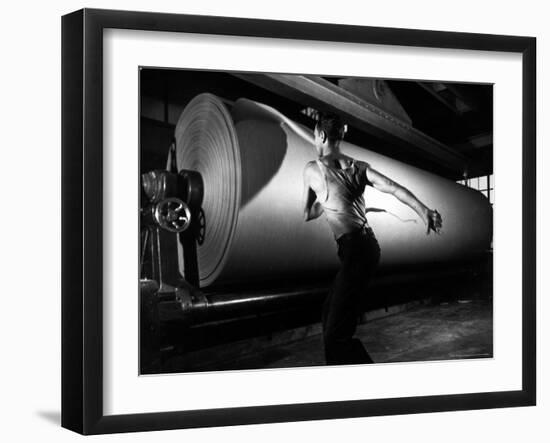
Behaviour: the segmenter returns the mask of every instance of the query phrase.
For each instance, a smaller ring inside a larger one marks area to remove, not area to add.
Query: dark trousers
[[[338,255],[341,263],[341,267],[335,279],[325,302],[323,312],[323,331],[326,361],[328,365],[373,363],[359,339],[353,337],[356,330],[361,303],[367,295],[368,285],[377,267],[380,257],[380,248],[371,228],[366,228],[342,236],[337,240],[338,246]]]

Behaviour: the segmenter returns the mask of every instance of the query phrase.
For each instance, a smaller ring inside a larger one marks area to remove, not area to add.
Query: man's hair
[[[331,141],[339,141],[343,139],[346,131],[346,126],[338,115],[331,113],[320,113],[319,118],[317,122],[316,127],[318,131],[323,131],[327,134],[327,138]]]

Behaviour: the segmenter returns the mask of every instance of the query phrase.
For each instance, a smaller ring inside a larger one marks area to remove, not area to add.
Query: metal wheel
[[[191,222],[191,213],[188,206],[181,200],[177,198],[166,198],[155,205],[154,215],[155,221],[164,229],[168,231],[177,233],[185,231],[189,226]]]

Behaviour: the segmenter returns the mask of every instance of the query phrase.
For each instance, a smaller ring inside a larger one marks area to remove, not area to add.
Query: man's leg
[[[336,277],[324,305],[323,318],[323,328],[326,360],[328,365],[337,364],[351,364],[372,363],[372,360],[359,340],[353,337],[357,326],[357,319],[362,299],[366,296],[368,283],[377,265],[379,257],[379,250],[376,241],[364,236],[346,238],[339,243],[339,254],[341,261],[341,268]]]
[[[357,325],[357,320],[360,303],[361,294],[353,273],[346,269],[341,269],[334,282],[324,308],[324,319],[323,328],[326,360],[328,365],[343,364],[356,364],[372,362],[359,340],[353,338]]]

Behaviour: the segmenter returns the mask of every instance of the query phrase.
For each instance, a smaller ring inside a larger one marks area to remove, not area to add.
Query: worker
[[[313,139],[318,158],[304,166],[304,215],[306,221],[317,218],[324,213],[336,240],[341,266],[324,303],[322,319],[325,356],[327,365],[374,363],[358,338],[354,338],[362,298],[367,295],[367,287],[380,261],[380,248],[375,236],[367,221],[365,201],[363,195],[366,185],[371,186],[382,192],[391,194],[400,201],[414,210],[425,224],[427,235],[432,231],[439,233],[442,226],[442,218],[438,212],[427,207],[407,189],[372,168],[368,163],[356,160],[343,154],[340,150],[340,143],[346,131],[346,127],[338,116],[333,114],[321,114],[313,133]]]

